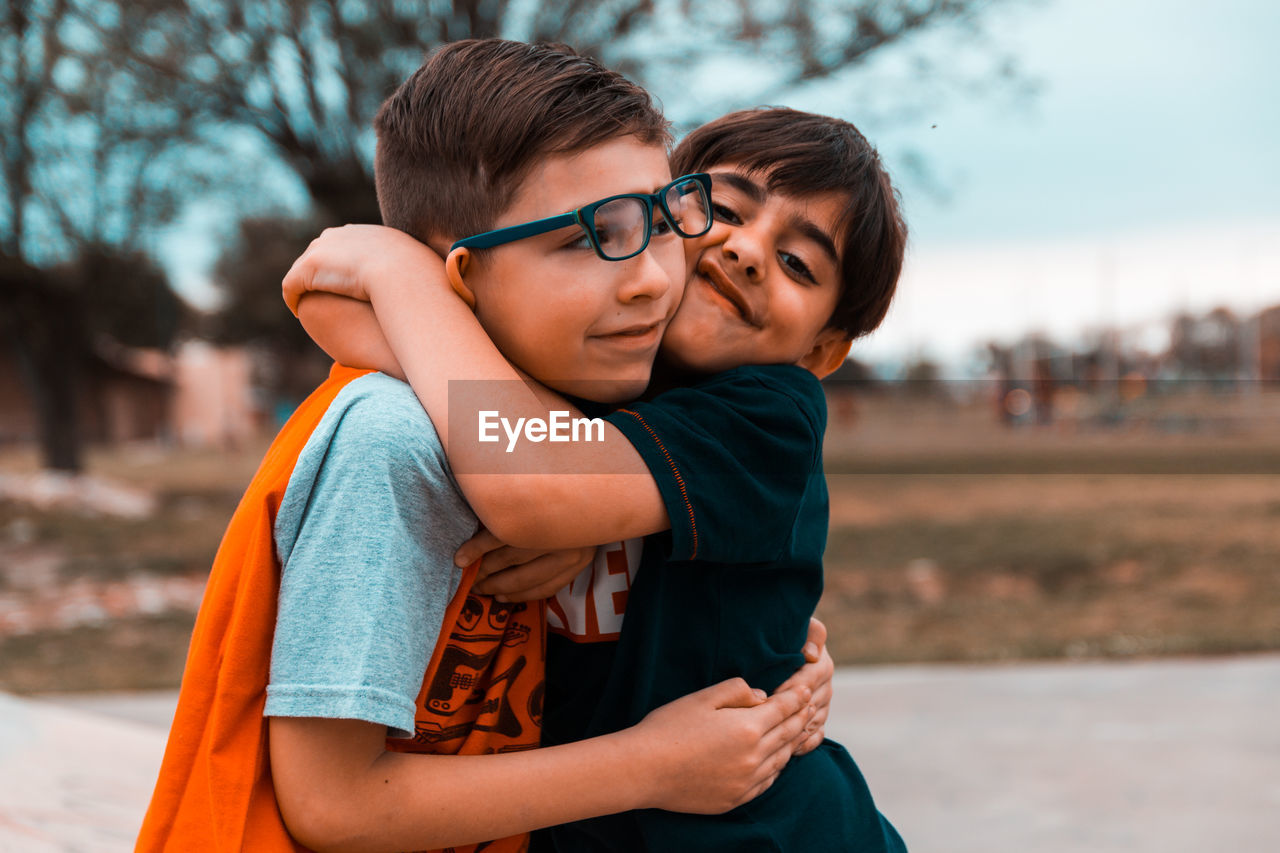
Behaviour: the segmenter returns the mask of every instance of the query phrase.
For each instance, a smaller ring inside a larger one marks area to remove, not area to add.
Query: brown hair
[[[548,155],[578,152],[618,137],[633,136],[646,143],[665,146],[670,141],[668,124],[643,88],[566,46],[487,39],[459,41],[442,46],[385,101],[373,122],[377,135],[375,178],[383,222],[426,242],[432,239],[452,240],[491,229],[497,217],[508,207],[529,171]]]
[[[731,164],[764,177],[768,191],[798,196],[835,192],[848,196],[840,227],[840,296],[828,326],[842,330],[852,339],[869,333],[883,321],[893,297],[903,262],[907,233],[896,193],[875,149],[852,124],[835,118],[783,108],[764,108],[733,112],[696,129],[681,141],[672,155],[672,173],[679,175]]]

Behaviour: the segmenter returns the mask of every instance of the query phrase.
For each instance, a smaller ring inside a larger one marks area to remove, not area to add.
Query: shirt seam
[[[687,488],[677,466],[672,457],[658,435],[648,424],[640,414],[632,410],[623,408],[618,411],[632,416],[650,436],[667,462],[674,477],[689,518],[692,542],[692,547],[689,559],[695,559],[699,549],[698,536],[694,511],[688,495]]]

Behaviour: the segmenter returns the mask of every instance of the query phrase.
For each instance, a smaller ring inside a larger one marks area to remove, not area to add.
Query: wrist
[[[670,770],[664,763],[662,752],[644,732],[641,723],[604,737],[616,739],[616,746],[622,760],[618,763],[619,770],[626,768],[629,784],[622,786],[625,790],[626,810],[653,808],[662,808],[662,795]]]

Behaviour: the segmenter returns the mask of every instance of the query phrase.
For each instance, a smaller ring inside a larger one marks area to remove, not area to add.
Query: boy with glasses
[[[525,849],[531,828],[637,807],[723,811],[770,784],[810,718],[807,686],[766,698],[737,679],[669,704],[627,731],[557,748],[538,749],[543,690],[543,610],[470,593],[477,567],[455,568],[452,555],[477,524],[444,459],[449,424],[429,421],[408,387],[380,374],[335,366],[330,379],[302,405],[276,439],[226,531],[197,620],[178,707],[155,794],[138,841],[139,850],[350,848],[414,849],[476,843],[493,853]],[[562,195],[632,199],[597,206],[591,236],[579,242],[551,232],[454,258],[486,329],[523,370],[562,391],[625,400],[646,385],[658,341],[648,330],[666,326],[683,273],[683,253],[676,233],[652,233],[644,250],[608,264],[595,254],[633,240],[635,206],[657,210],[673,229],[705,207],[704,181],[670,183],[665,122],[639,87],[566,49],[491,40],[458,43],[442,49],[385,104],[377,119],[379,196],[385,218],[444,250],[455,239],[574,208]]]
[[[690,134],[673,155],[676,172],[711,173],[713,223],[685,241],[689,282],[661,343],[666,372],[660,394],[610,413],[603,440],[586,442],[525,441],[498,448],[478,439],[474,424],[485,409],[516,423],[538,420],[571,403],[525,384],[488,339],[468,308],[468,241],[457,242],[444,262],[401,232],[367,225],[327,231],[295,264],[284,284],[291,306],[309,289],[370,300],[393,352],[377,364],[404,371],[431,417],[451,424],[446,450],[461,487],[495,540],[527,548],[568,546],[645,535],[643,566],[633,577],[597,564],[558,595],[550,608],[568,637],[551,636],[545,735],[552,744],[619,729],[673,697],[733,674],[764,690],[779,685],[795,666],[794,651],[820,593],[828,507],[821,455],[826,406],[818,380],[843,362],[853,338],[874,329],[885,316],[901,268],[906,232],[892,187],[873,148],[848,122],[786,110],[733,113]],[[841,747],[826,741],[819,750],[793,759],[772,789],[723,816],[683,815],[649,809],[553,828],[555,850],[903,850],[901,838],[876,809],[861,773]],[[371,353],[384,345],[358,307],[329,304],[330,315],[307,318],[308,330],[339,356],[353,335]],[[564,245],[595,245],[588,222],[565,218]],[[613,637],[590,636],[609,597],[621,631]],[[418,333],[428,317],[434,322],[430,336]]]

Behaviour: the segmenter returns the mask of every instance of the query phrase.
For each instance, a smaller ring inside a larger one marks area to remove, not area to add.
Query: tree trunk
[[[33,381],[28,378],[27,385],[36,407],[43,465],[47,469],[79,474],[83,467],[82,449],[83,439],[79,424],[77,395],[79,374],[76,355],[70,350],[62,349],[47,353],[36,370],[37,378]]]
[[[82,470],[82,442],[77,401],[81,365],[84,361],[85,345],[72,299],[56,295],[42,273],[32,268],[8,262],[0,270],[0,325],[15,357],[21,379],[33,403],[43,466],[49,469],[77,473]]]

